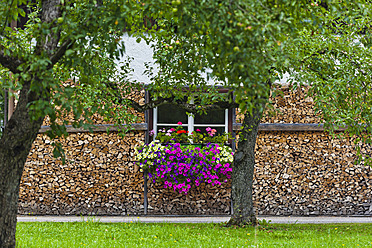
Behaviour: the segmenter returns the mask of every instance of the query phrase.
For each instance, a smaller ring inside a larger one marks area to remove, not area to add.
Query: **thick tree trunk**
[[[252,110],[252,114],[248,112],[244,115],[243,128],[240,134],[238,147],[234,157],[234,161],[232,175],[232,193],[233,213],[227,225],[257,225],[257,219],[254,211],[252,195],[253,191],[253,181],[255,161],[255,147],[258,129],[264,106],[260,106],[257,108]]]
[[[0,248],[13,248],[16,244],[15,238],[17,217],[19,190],[20,181],[28,154],[40,128],[44,119],[40,111],[36,120],[30,117],[29,106],[32,102],[42,99],[48,102],[49,88],[44,85],[49,82],[45,77],[52,64],[46,66],[42,66],[32,71],[27,72],[32,76],[31,81],[23,82],[22,89],[19,96],[19,101],[14,113],[6,126],[0,141]],[[61,13],[60,8],[60,0],[42,0],[41,22],[45,23],[52,31],[48,33],[44,32],[37,38],[37,42],[34,53],[40,55],[46,55],[51,58],[56,51],[60,35],[59,31],[52,29]],[[43,80],[46,80],[43,85],[38,77],[42,74]],[[50,59],[55,63],[63,54],[54,59]],[[31,92],[31,85],[33,89]]]
[[[19,187],[24,165],[33,142],[35,139],[42,122],[43,118],[38,118],[40,120],[32,121],[29,115],[28,109],[28,105],[30,101],[34,100],[35,95],[29,91],[29,87],[30,83],[26,83],[23,87],[16,110],[7,124],[0,141],[0,247],[15,247],[16,218],[17,214],[18,206]]]
[[[32,102],[41,99],[48,101],[48,88],[41,83],[38,76],[44,73],[43,78],[45,77],[45,72],[49,70],[52,65],[44,67],[42,66],[34,71],[28,71],[32,76],[32,80],[23,83],[16,109],[6,126],[0,141],[0,248],[13,248],[16,244],[15,236],[16,230],[19,190],[20,181],[28,154],[42,124],[43,116],[39,116],[36,120],[30,117],[29,106]],[[59,40],[59,31],[54,30],[49,33],[37,37],[37,42],[34,53],[41,55],[46,55],[51,58],[57,47]],[[52,28],[57,18],[61,15],[60,8],[60,0],[42,0],[41,21]],[[33,91],[31,91],[31,85],[33,85]]]

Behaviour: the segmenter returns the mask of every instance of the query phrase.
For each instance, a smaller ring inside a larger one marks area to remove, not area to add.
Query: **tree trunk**
[[[45,66],[41,64],[40,67],[28,72],[32,77],[31,81],[23,82],[22,88],[19,96],[19,100],[14,113],[7,124],[0,140],[0,248],[13,248],[16,244],[15,236],[16,230],[18,203],[19,191],[19,187],[25,163],[30,150],[44,119],[44,114],[42,110],[38,112],[38,119],[30,117],[29,105],[40,99],[48,102],[49,96],[49,87],[44,85],[50,83],[45,77],[50,71],[52,64]],[[43,34],[38,36],[34,54],[41,55],[46,55],[51,58],[57,47],[61,32],[57,29],[50,32],[40,32]],[[59,16],[61,16],[60,5],[60,0],[42,0],[41,22],[52,27]],[[41,82],[40,78],[44,80],[44,84]],[[30,89],[33,84],[33,90]],[[38,75],[42,75],[39,79]]]
[[[29,91],[31,82],[27,82],[23,86],[16,109],[6,126],[0,141],[0,247],[4,248],[15,247],[16,220],[18,207],[19,187],[23,170],[28,154],[40,128],[44,118],[40,118],[36,121],[32,121],[29,115],[28,104],[35,99],[36,95]]]
[[[234,157],[234,161],[232,175],[232,195],[233,213],[227,225],[257,225],[257,219],[254,211],[252,195],[253,191],[253,182],[255,159],[255,147],[259,124],[263,113],[264,105],[253,109],[251,114],[248,112],[244,114],[243,128],[240,134],[238,147]]]

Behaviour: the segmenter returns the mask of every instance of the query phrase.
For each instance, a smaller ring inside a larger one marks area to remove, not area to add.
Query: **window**
[[[196,114],[193,116],[188,116],[185,110],[178,106],[170,104],[164,104],[150,111],[149,116],[149,130],[154,130],[155,137],[159,129],[165,128],[166,130],[172,127],[178,127],[178,122],[182,122],[182,126],[191,133],[198,128],[201,132],[206,132],[206,128],[209,127],[216,129],[219,134],[226,132],[232,133],[232,131],[234,111],[232,109],[220,110],[215,110],[209,111],[205,114]]]
[[[182,126],[190,133],[199,128],[203,133],[207,127],[215,128],[219,134],[230,131],[228,130],[229,123],[228,110],[217,110],[209,111],[207,114],[203,115],[196,114],[195,116],[188,116],[185,110],[177,106],[169,104],[166,104],[153,109],[153,129],[156,135],[158,130],[163,128],[167,129],[178,126],[177,122],[182,122]]]

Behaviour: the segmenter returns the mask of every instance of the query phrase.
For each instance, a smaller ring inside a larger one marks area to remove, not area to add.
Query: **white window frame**
[[[180,126],[176,123],[171,123],[173,124],[168,123],[164,123],[158,124],[157,120],[158,118],[158,109],[157,107],[153,109],[153,125],[154,137],[156,137],[158,131],[158,127],[165,126],[170,126],[175,127]],[[229,110],[225,108],[225,119],[224,124],[196,124],[196,126],[201,127],[205,127],[205,128],[209,127],[213,128],[214,127],[224,127],[224,129],[226,133],[228,132],[229,122],[229,118],[228,113],[229,115]],[[188,118],[188,124],[182,123],[181,127],[186,127],[189,132],[190,135],[194,130],[195,123],[194,122],[194,117],[189,115]]]

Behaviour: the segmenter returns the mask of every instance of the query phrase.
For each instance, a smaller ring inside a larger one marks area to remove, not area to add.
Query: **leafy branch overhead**
[[[125,101],[129,101],[129,105],[139,112],[143,112],[165,104],[171,104],[176,105],[184,109],[190,113],[203,113],[210,110],[225,109],[235,108],[239,106],[236,102],[230,102],[227,100],[223,100],[209,104],[197,104],[189,103],[182,99],[178,99],[177,100],[175,96],[171,96],[167,98],[158,97],[158,98],[154,100],[152,99],[145,103],[141,104],[134,100],[129,99],[125,99]]]
[[[62,134],[57,122],[58,116],[73,111],[75,126],[82,126],[81,117],[89,123],[94,112],[114,118],[121,124],[133,122],[136,118],[128,109],[133,108],[142,112],[165,103],[178,104],[190,113],[203,112],[213,109],[238,107],[243,111],[251,112],[258,106],[264,107],[271,92],[271,84],[286,72],[290,72],[296,81],[311,84],[318,111],[323,112],[327,127],[349,125],[348,134],[359,134],[356,123],[369,124],[371,117],[368,107],[370,103],[370,60],[371,47],[370,21],[367,14],[371,4],[362,0],[344,3],[337,1],[318,2],[297,1],[289,3],[285,1],[213,1],[209,3],[201,2],[196,5],[185,1],[143,1],[139,2],[103,1],[61,1],[56,0],[40,1],[16,0],[9,2],[1,2],[0,8],[4,13],[12,6],[28,5],[29,20],[23,30],[11,28],[12,21],[25,14],[24,8],[15,8],[1,17],[0,65],[14,74],[3,86],[15,90],[32,81],[31,90],[42,89],[41,98],[29,103],[35,119],[48,115],[55,128],[54,137]],[[155,65],[149,65],[146,74],[151,78],[153,83],[145,87],[152,92],[152,99],[146,103],[141,103],[125,98],[133,89],[143,87],[130,78],[130,63],[124,63],[119,74],[117,62],[126,50],[122,39],[125,34],[144,39],[154,48]],[[211,89],[212,81],[234,93],[234,99],[221,99],[217,89]],[[208,92],[200,95],[197,104],[190,103],[190,92],[199,90]],[[61,84],[72,78],[78,86]],[[118,92],[110,86],[110,81],[118,84]],[[108,110],[121,104],[121,112]],[[358,104],[361,108],[350,108],[350,104]],[[150,27],[142,20],[152,20]],[[41,79],[37,84],[33,79]],[[331,86],[331,91],[323,85]]]

